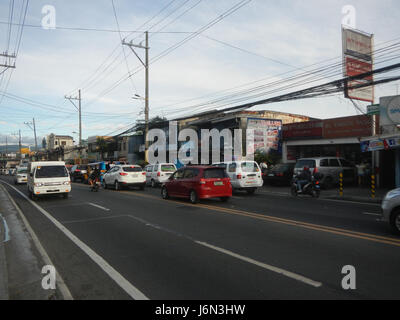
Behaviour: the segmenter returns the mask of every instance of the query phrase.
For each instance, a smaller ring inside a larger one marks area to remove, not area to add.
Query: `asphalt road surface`
[[[377,221],[380,209],[377,205],[298,197],[272,195],[263,190],[253,195],[237,192],[229,202],[223,203],[218,200],[208,200],[194,206],[185,200],[162,200],[159,189],[113,191],[101,189],[98,193],[90,192],[87,185],[73,183],[69,200],[54,196],[40,199],[33,204],[27,197],[26,185],[14,186],[12,178],[4,176],[0,178],[26,217],[75,299],[254,299],[400,299],[400,238],[392,234],[386,224]],[[342,272],[343,266],[353,266],[355,270],[355,289],[344,290],[341,281],[348,275]]]

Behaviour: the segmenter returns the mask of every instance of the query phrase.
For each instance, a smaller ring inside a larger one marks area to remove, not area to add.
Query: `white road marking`
[[[110,209],[104,207],[90,202],[88,202],[89,205],[99,208],[105,211],[110,211]]]
[[[218,247],[209,244],[204,242],[194,241],[198,244],[209,248],[244,261],[255,265],[268,270],[285,276],[304,283],[317,288],[322,286],[322,283],[313,280],[292,272],[270,265],[257,261],[252,259]]]
[[[365,215],[379,216],[380,218],[381,214],[374,213],[364,212],[363,212],[364,216]]]
[[[4,227],[5,235],[5,239],[4,237],[3,243],[5,243],[9,241],[10,239],[9,233],[9,229],[7,223],[5,219],[2,215],[3,214],[0,214],[0,218],[2,219]]]
[[[29,202],[45,216],[62,232],[76,245],[92,259],[104,272],[108,275],[131,297],[136,300],[150,300],[141,291],[134,286],[127,280],[116,270],[110,265],[99,255],[83,242],[78,238],[57,220],[49,213],[37,204],[29,199],[27,196],[11,185],[5,182],[3,182],[13,189]]]

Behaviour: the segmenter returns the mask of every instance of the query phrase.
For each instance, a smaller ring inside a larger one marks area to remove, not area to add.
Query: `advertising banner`
[[[247,146],[247,153],[251,154],[254,152],[262,152],[267,153],[272,150],[279,152],[281,152],[281,143],[282,121],[280,120],[257,118],[247,118],[247,129],[249,130],[247,134],[251,136],[252,134],[254,137],[254,146]]]
[[[334,138],[360,137],[370,136],[372,133],[372,120],[370,116],[361,115],[359,116],[355,116],[339,118],[329,119],[323,121],[323,138],[331,139]]]
[[[323,125],[323,121],[306,121],[308,122],[303,122],[287,124],[283,125],[283,129],[282,131],[283,135],[283,139],[317,138],[322,138]]]

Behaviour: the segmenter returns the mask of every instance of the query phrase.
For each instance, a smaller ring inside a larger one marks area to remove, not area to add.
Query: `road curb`
[[[47,253],[41,244],[38,238],[24,215],[20,209],[3,184],[0,184],[0,193],[2,190],[8,198],[10,202],[17,212],[25,230],[29,233],[30,237],[30,241],[36,250],[40,257],[39,257],[45,265],[54,265],[49,257]],[[61,277],[57,272],[56,276],[57,282],[57,286],[55,291],[57,292],[57,296],[61,297],[64,300],[74,300],[69,290]],[[26,284],[27,288],[33,284]],[[38,299],[42,299],[44,298],[39,296]],[[30,300],[33,297],[29,297]],[[43,296],[46,298],[46,295]]]
[[[3,227],[0,224],[0,300],[7,300],[9,299],[8,292],[8,276],[6,258],[3,239],[5,239],[5,235]]]

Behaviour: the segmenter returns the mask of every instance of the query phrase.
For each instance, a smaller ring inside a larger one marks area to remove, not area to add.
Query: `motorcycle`
[[[315,174],[314,176],[313,174],[311,181],[304,185],[301,192],[298,191],[297,181],[297,177],[294,177],[292,183],[291,189],[291,193],[293,196],[297,196],[300,194],[306,195],[310,195],[315,198],[317,198],[320,196],[321,186],[320,182],[322,179],[322,175],[320,174]]]
[[[98,192],[99,189],[101,185],[100,181],[97,177],[94,181],[92,179],[90,182],[91,185],[90,190],[92,192]]]

